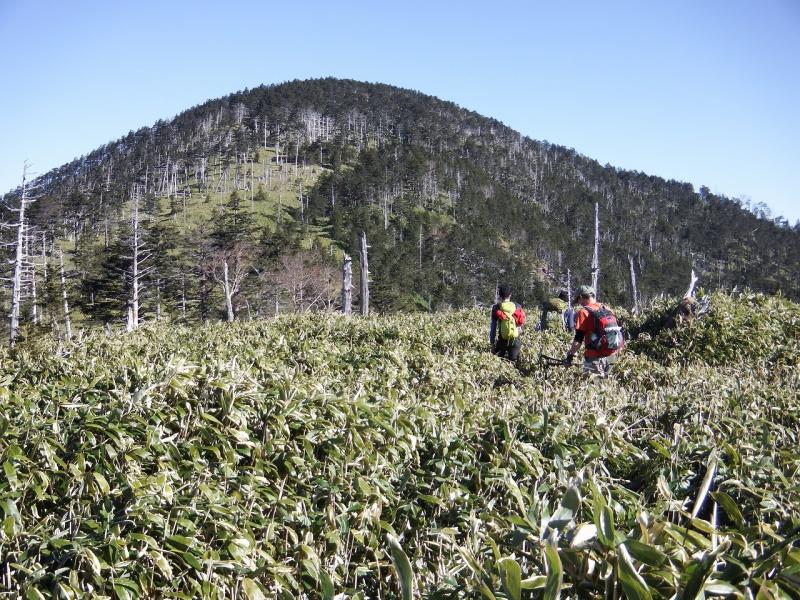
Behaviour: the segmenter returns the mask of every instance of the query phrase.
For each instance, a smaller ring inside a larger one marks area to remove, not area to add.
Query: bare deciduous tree
[[[336,269],[326,263],[318,256],[310,252],[300,252],[293,254],[281,256],[278,268],[269,273],[268,277],[279,292],[288,297],[294,312],[306,312],[316,310],[329,310],[333,308],[338,290]]]
[[[218,249],[212,252],[210,261],[207,267],[207,271],[211,276],[222,288],[225,304],[227,321],[232,323],[235,319],[235,310],[234,299],[252,267],[251,255],[253,250],[245,242],[239,242],[226,249]]]

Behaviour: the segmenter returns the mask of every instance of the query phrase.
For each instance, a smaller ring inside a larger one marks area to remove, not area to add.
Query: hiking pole
[[[539,359],[539,363],[547,367],[560,366],[570,366],[572,363],[567,363],[565,359],[560,359],[542,354],[540,352]]]

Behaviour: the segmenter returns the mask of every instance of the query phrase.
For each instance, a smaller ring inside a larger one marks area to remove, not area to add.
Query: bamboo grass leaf
[[[546,600],[557,600],[560,596],[563,580],[563,569],[557,546],[553,543],[547,542],[544,547],[545,557],[548,568],[547,576],[543,598]]]
[[[706,473],[699,489],[691,514],[691,518],[697,517],[709,491],[713,482],[713,479],[716,474],[718,462],[716,451],[715,450],[711,452],[707,464]]]
[[[505,592],[512,600],[520,600],[521,594],[521,569],[517,561],[510,557],[506,557],[497,562],[497,564],[500,574],[502,585]]]
[[[397,576],[403,600],[412,600],[414,593],[414,577],[412,567],[407,555],[402,548],[397,538],[392,535],[387,533],[386,538],[389,548],[393,566]]]
[[[319,583],[321,588],[323,600],[333,600],[335,593],[334,585],[330,576],[326,570],[322,569],[319,573]]]
[[[652,594],[647,584],[638,572],[634,566],[624,543],[617,547],[618,566],[618,578],[628,599],[635,600],[652,600]]]
[[[722,507],[726,514],[734,523],[736,527],[740,529],[744,527],[744,518],[738,506],[731,496],[724,492],[721,491],[711,492],[712,498]]]
[[[252,579],[248,578],[244,578],[242,582],[242,588],[248,600],[266,600],[266,597],[257,582]]]

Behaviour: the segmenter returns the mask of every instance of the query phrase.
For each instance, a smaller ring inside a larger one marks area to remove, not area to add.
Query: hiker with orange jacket
[[[575,354],[582,344],[585,344],[583,369],[583,373],[587,375],[597,375],[601,377],[606,377],[617,360],[620,351],[624,346],[624,339],[622,331],[612,311],[596,301],[594,287],[583,285],[578,290],[578,301],[580,305],[576,315],[575,337],[566,355],[565,364],[571,364]]]
[[[505,283],[498,286],[498,302],[492,306],[491,313],[489,340],[493,353],[503,358],[516,362],[519,356],[522,343],[522,332],[525,321],[525,315],[522,306],[511,301],[511,287]]]

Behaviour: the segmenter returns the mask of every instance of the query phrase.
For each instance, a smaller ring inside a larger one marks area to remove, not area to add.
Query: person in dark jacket
[[[521,305],[511,302],[511,286],[502,283],[498,288],[498,296],[499,302],[492,306],[490,323],[489,340],[493,353],[503,358],[516,362],[518,359],[522,343],[522,332],[525,319],[524,312]]]

